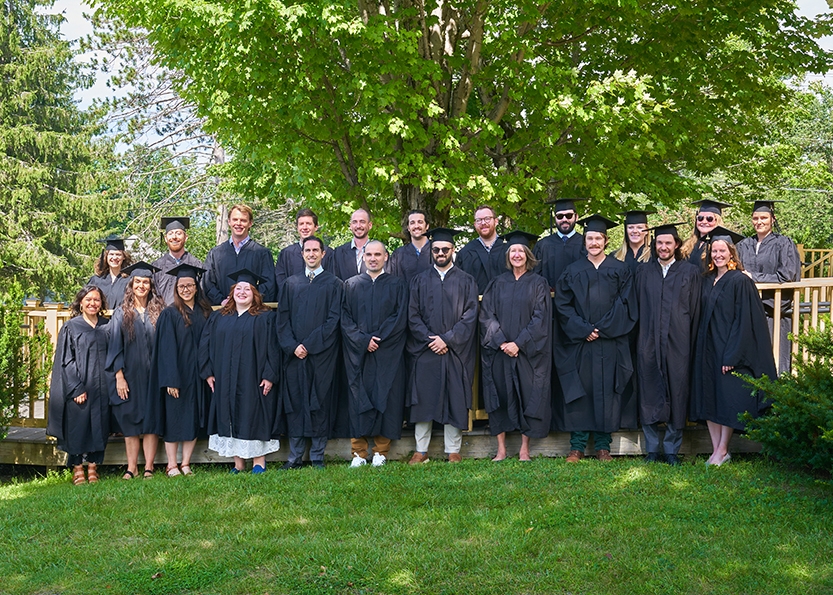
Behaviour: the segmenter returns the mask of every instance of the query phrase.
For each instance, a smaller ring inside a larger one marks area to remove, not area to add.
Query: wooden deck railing
[[[820,278],[833,276],[833,249],[808,249],[799,243],[798,248],[802,265],[801,278]]]
[[[780,354],[780,335],[781,303],[785,300],[793,300],[792,317],[792,333],[796,335],[806,332],[810,329],[824,328],[826,321],[825,314],[830,314],[831,295],[833,295],[833,277],[826,278],[806,278],[794,283],[776,284],[757,284],[758,290],[775,290],[773,353],[776,363]],[[25,318],[24,328],[27,333],[48,332],[54,345],[57,339],[58,332],[63,324],[70,316],[69,309],[62,304],[49,303],[41,305],[34,302],[28,302],[24,308]],[[46,427],[47,395],[27,394],[20,395],[17,408],[18,416],[12,420],[10,425],[20,427]],[[475,384],[474,397],[474,409],[471,413],[470,420],[478,420],[487,419],[487,414],[477,401],[477,388]],[[793,342],[792,347],[794,357],[798,352],[798,345]],[[52,362],[43,361],[39,365],[50,366]]]

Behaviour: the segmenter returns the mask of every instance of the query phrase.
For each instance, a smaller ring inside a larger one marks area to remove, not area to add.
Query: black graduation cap
[[[462,232],[449,228],[437,227],[427,231],[426,235],[431,242],[440,241],[449,242],[453,244],[454,240],[454,236]]]
[[[625,216],[624,225],[642,224],[647,225],[648,221],[647,215],[656,213],[656,210],[628,210],[630,211],[616,213]]]
[[[190,217],[184,216],[182,217],[161,217],[160,225],[160,229],[166,233],[173,230],[187,230],[190,226]]]
[[[561,198],[547,201],[545,201],[549,204],[553,205],[555,212],[563,211],[567,211],[571,210],[575,212],[577,210],[574,203],[587,200],[586,198]]]
[[[129,278],[138,277],[152,277],[154,273],[161,271],[158,267],[144,261],[140,261],[122,270],[122,273],[127,273]]]
[[[684,225],[687,223],[681,222],[677,222],[675,223],[668,223],[659,225],[654,227],[648,228],[648,231],[654,231],[654,237],[661,235],[669,234],[676,238],[676,239],[680,239],[678,234],[677,227],[679,225]]]
[[[523,231],[515,230],[502,235],[501,237],[509,246],[518,244],[519,245],[524,245],[531,248],[532,243],[536,241],[539,236]]]
[[[263,284],[267,280],[246,268],[243,268],[228,275],[228,277],[234,281],[234,283],[243,282],[247,282],[257,288],[262,282]]]
[[[721,226],[718,226],[709,232],[706,237],[706,241],[711,242],[718,240],[722,240],[732,244],[736,244],[745,238],[740,234]]]
[[[114,250],[123,251],[125,250],[124,239],[117,237],[111,237],[96,241],[105,245],[103,250]]]
[[[607,235],[609,229],[618,226],[619,224],[599,214],[593,214],[578,221],[584,228],[585,233],[588,232],[597,232]]]
[[[774,213],[774,203],[779,202],[785,202],[782,200],[762,200],[755,199],[747,201],[754,203],[753,212],[764,211]]]
[[[174,276],[178,279],[181,278],[188,278],[199,279],[206,270],[206,269],[186,263],[182,263],[166,272],[166,274]]]
[[[722,209],[731,207],[734,205],[711,199],[701,199],[690,203],[699,207],[698,213],[712,213],[722,215]]]

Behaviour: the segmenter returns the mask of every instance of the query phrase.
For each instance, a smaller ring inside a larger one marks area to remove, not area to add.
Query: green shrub
[[[793,361],[794,374],[783,374],[778,380],[746,378],[750,384],[766,393],[767,397],[772,400],[772,408],[756,420],[745,414],[744,420],[747,424],[748,436],[762,444],[764,452],[786,463],[833,472],[833,329],[828,318],[825,322],[825,330],[811,331],[796,338],[799,345],[806,348],[810,355],[809,362],[803,362],[800,357]]]
[[[29,336],[23,311],[23,293],[19,285],[11,284],[6,291],[0,294],[0,439],[5,438],[10,420],[16,416],[20,401],[32,395],[43,395],[47,389],[47,381],[51,368],[52,347],[48,335],[42,328],[35,329],[34,336]]]

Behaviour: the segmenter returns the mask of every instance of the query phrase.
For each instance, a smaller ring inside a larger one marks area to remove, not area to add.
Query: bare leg
[[[189,441],[182,443],[182,465],[190,468],[190,460],[193,453],[195,449],[197,440],[196,439]]]
[[[720,444],[721,430],[722,426],[714,422],[707,421],[707,425],[712,445],[713,451],[707,462],[711,464],[719,462],[722,458],[717,458],[717,452]]]
[[[522,441],[521,447],[519,453],[519,460],[524,461],[530,461],[529,447],[530,439],[528,435],[521,435]]]
[[[178,442],[165,442],[165,449],[167,461],[167,469],[172,469],[177,467],[177,458]],[[185,460],[183,455],[183,465]]]
[[[495,461],[501,461],[507,458],[506,449],[506,434],[507,433],[503,432],[497,435],[498,448],[496,455],[492,460]]]
[[[715,452],[716,462],[721,463],[728,453],[728,446],[733,434],[734,429],[727,426],[720,426],[720,435],[718,447]]]
[[[145,434],[142,441],[143,452],[145,459],[145,471],[153,471],[155,458],[158,446],[158,436],[154,434]]]
[[[127,460],[127,470],[136,475],[138,475],[138,459],[140,447],[140,437],[138,436],[124,437]]]
[[[253,460],[253,466],[258,465],[262,467],[264,470],[266,467],[266,460],[265,456],[262,456],[258,457],[254,457]]]
[[[234,456],[234,467],[239,471],[244,471],[245,469],[245,461],[242,457]]]

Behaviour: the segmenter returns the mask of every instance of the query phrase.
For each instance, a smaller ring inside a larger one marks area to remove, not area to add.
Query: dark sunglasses
[[[702,222],[705,221],[710,223],[716,221],[715,217],[711,215],[698,215],[696,218],[698,222]]]
[[[576,213],[557,213],[556,212],[555,217],[557,220],[566,219],[570,219],[574,217]]]
[[[446,254],[450,253],[451,249],[452,248],[446,247],[432,247],[432,253],[435,254]]]

